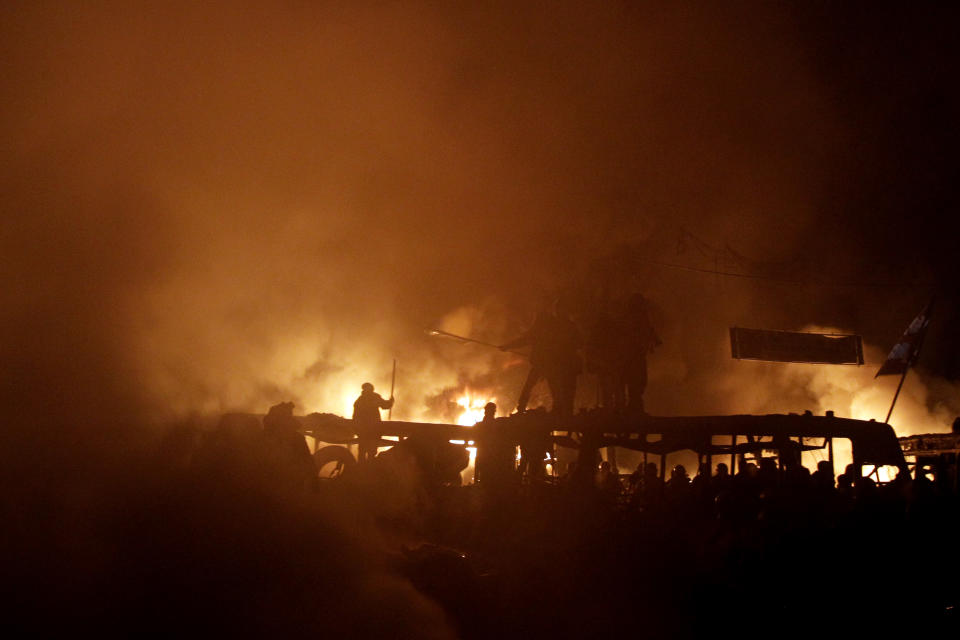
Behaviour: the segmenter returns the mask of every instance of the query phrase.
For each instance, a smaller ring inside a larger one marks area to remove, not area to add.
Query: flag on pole
[[[933,302],[931,301],[911,323],[901,338],[891,350],[885,362],[875,376],[903,374],[916,362],[930,319]]]

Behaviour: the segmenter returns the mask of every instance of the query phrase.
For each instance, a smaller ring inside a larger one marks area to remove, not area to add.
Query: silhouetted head
[[[267,415],[271,417],[285,417],[293,415],[294,404],[291,402],[282,402],[270,407]]]
[[[297,430],[298,424],[293,415],[294,404],[291,402],[285,402],[270,407],[267,414],[263,419],[264,430],[270,434],[276,434],[287,431],[294,432]]]
[[[495,418],[497,408],[496,404],[492,402],[488,402],[484,407],[484,420],[491,420]]]
[[[775,459],[771,457],[767,457],[765,458],[761,458],[759,462],[759,468],[760,470],[768,473],[777,471],[777,464]]]
[[[722,462],[717,464],[716,469],[716,474],[719,476],[726,476],[729,474],[729,470],[727,464]]]
[[[361,388],[363,392],[373,392],[374,388],[373,384],[369,383],[370,382],[366,382],[362,384]]]
[[[854,480],[854,488],[858,491],[859,497],[863,497],[871,495],[876,491],[876,483],[869,477],[860,476]]]

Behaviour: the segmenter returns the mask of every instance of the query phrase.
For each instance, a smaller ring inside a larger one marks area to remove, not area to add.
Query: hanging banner
[[[758,360],[779,362],[864,365],[862,341],[861,336],[855,335],[810,333],[749,329],[735,327],[730,329],[732,357],[736,359]]]

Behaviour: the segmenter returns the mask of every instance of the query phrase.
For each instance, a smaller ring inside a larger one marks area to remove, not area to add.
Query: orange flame
[[[471,391],[468,388],[464,393],[457,401],[457,405],[462,407],[462,411],[457,419],[457,425],[472,426],[483,419],[484,415],[484,406],[489,402],[496,402],[495,398],[489,396],[485,394],[479,395],[475,394],[471,395]]]

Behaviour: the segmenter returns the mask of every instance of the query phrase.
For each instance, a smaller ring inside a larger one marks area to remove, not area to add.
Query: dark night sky
[[[426,3],[232,3],[221,8],[182,3],[6,3],[0,12],[3,227],[3,354],[5,402],[62,421],[79,413],[133,417],[263,406],[292,396],[303,409],[339,411],[342,392],[386,371],[393,356],[405,363],[407,385],[424,398],[465,380],[490,379],[505,365],[491,356],[429,342],[421,330],[444,319],[496,342],[523,327],[540,295],[577,283],[591,262],[625,244],[644,258],[708,268],[715,264],[694,252],[676,253],[681,228],[796,279],[892,285],[848,287],[723,278],[643,264],[630,278],[657,303],[668,344],[653,377],[678,386],[657,399],[664,413],[684,410],[683,394],[713,397],[697,371],[729,372],[722,345],[730,324],[790,329],[816,325],[860,333],[879,351],[886,350],[934,292],[939,306],[921,365],[936,380],[958,378],[955,193],[958,101],[953,41],[957,10],[937,2],[882,7],[868,2],[638,4],[634,3],[492,3],[482,7]],[[740,409],[703,400],[700,410]],[[420,398],[405,411],[419,416]]]
[[[821,251],[835,247],[863,257],[855,267],[861,279],[897,282],[914,281],[929,283],[941,302],[924,362],[939,372],[955,379],[960,373],[956,338],[956,278],[957,196],[951,186],[956,183],[958,130],[952,123],[958,104],[956,56],[949,26],[956,21],[956,8],[930,3],[910,8],[877,6],[869,3],[823,4],[799,17],[822,82],[834,96],[833,101],[850,125],[844,144],[842,169],[831,183],[830,202],[814,225],[835,240]],[[867,335],[879,337],[888,316],[881,313],[874,322],[863,318]],[[897,289],[890,289],[888,307],[898,306]]]

